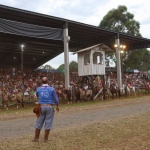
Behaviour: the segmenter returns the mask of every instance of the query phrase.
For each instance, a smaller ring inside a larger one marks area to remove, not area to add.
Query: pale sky
[[[103,17],[107,14],[108,11],[114,8],[117,8],[119,4],[120,5],[124,5],[128,8],[128,12],[134,14],[134,18],[135,20],[140,22],[140,32],[144,38],[146,38],[150,39],[150,30],[149,32],[150,24],[150,10],[149,12],[150,6],[150,0],[98,0],[0,0],[0,4],[1,4],[22,9],[40,13],[49,15],[57,17],[63,18],[80,22],[96,26],[98,26]],[[60,65],[64,63],[63,53],[46,63],[48,64],[55,68],[59,67]],[[77,61],[77,56],[75,55],[70,54],[69,57],[70,63],[72,60]]]

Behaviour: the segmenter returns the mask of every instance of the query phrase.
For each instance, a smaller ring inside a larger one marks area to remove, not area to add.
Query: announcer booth
[[[76,52],[78,56],[77,55],[78,61],[78,75],[83,77],[81,83],[81,87],[82,85],[82,84],[85,79],[89,81],[91,83],[92,87],[94,87],[93,83],[94,77],[101,76],[103,77],[104,84],[105,82],[105,53],[112,52],[112,49],[111,49],[107,46],[105,44],[101,43],[102,44],[99,44],[83,49]],[[103,89],[104,89],[104,85],[103,84]],[[106,90],[102,90],[104,91]],[[105,93],[104,94],[105,96]]]
[[[108,47],[102,43],[100,44],[99,44],[83,49],[76,52],[78,55],[78,75],[81,76],[98,75],[105,75],[105,52],[112,52],[112,50]]]

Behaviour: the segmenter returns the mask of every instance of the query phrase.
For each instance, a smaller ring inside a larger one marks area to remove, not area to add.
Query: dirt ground
[[[61,130],[73,127],[81,127],[79,126],[84,125],[91,124],[97,122],[104,122],[110,120],[119,119],[136,115],[141,114],[146,112],[150,112],[150,96],[145,96],[147,97],[142,97],[129,99],[119,100],[114,102],[106,102],[108,103],[103,105],[100,103],[95,104],[97,105],[86,106],[78,107],[80,106],[73,107],[70,109],[67,108],[67,106],[61,110],[61,107],[59,113],[55,113],[55,115],[53,127],[52,131],[59,130]],[[27,135],[34,135],[34,126],[36,121],[36,117],[31,112],[28,114],[24,115],[21,117],[11,117],[16,114],[9,115],[11,116],[7,118],[5,114],[3,118],[3,116],[0,116],[0,140],[11,139],[9,138],[19,137],[23,137]],[[44,131],[43,129],[42,132]]]

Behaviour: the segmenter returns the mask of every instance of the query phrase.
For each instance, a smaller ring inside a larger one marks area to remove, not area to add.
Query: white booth
[[[100,44],[99,44],[83,49],[76,52],[78,54],[77,58],[78,56],[78,75],[81,76],[98,75],[105,75],[105,52],[108,52],[113,50],[111,49],[107,46],[102,43]]]

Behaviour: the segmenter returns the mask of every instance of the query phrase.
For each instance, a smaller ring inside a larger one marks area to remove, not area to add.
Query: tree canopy
[[[65,66],[66,65],[62,64],[56,69],[59,71],[60,71],[64,72],[65,68]]]
[[[51,70],[54,69],[54,68],[47,64],[43,67],[43,69],[47,69]]]
[[[69,68],[70,72],[77,72],[78,70],[78,63],[76,61],[72,61],[71,63],[70,61]]]
[[[134,19],[134,14],[129,13],[126,6],[121,6],[120,4],[117,9],[113,9],[108,12],[103,18],[99,25],[99,27],[112,30],[119,32],[123,32],[134,36],[141,36],[140,31],[140,23]],[[150,68],[150,64],[146,63],[150,61],[150,54],[148,50],[146,49],[141,49],[139,50],[133,50],[131,51],[127,50],[122,57],[122,63],[129,69],[133,69],[146,70],[146,71]],[[107,56],[107,59],[112,59],[115,63],[115,54],[112,54]],[[122,40],[121,42],[123,42]]]
[[[136,36],[140,36],[139,30],[140,28],[140,23],[138,21],[134,20],[134,15],[130,13],[127,11],[127,7],[125,6],[121,6],[120,4],[117,9],[113,9],[108,12],[103,18],[99,25],[99,27],[112,30],[119,32],[122,32]]]
[[[77,72],[78,70],[78,63],[76,61],[72,61],[71,63],[70,61],[69,67],[69,71],[72,72]],[[56,69],[63,72],[65,71],[65,66],[66,65],[62,64]]]

